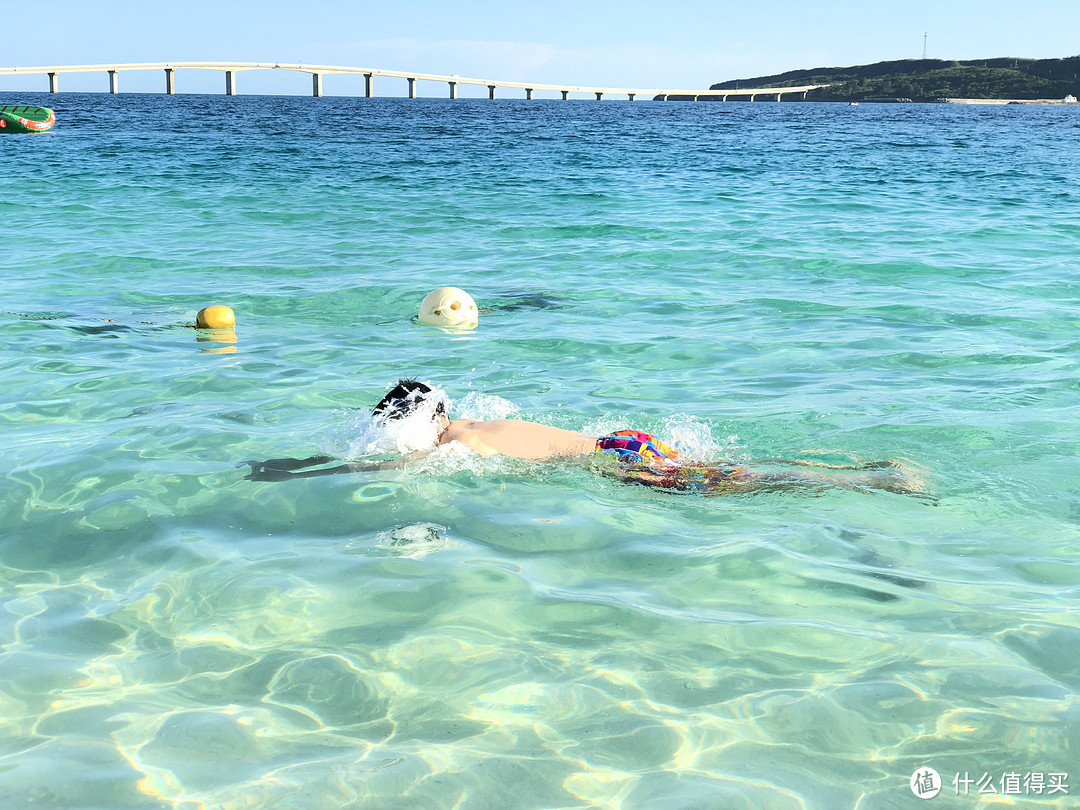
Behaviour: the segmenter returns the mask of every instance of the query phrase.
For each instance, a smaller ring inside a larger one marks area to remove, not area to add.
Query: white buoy
[[[478,324],[479,311],[472,297],[465,291],[455,287],[443,287],[430,292],[422,301],[419,312],[419,321],[424,324],[447,327],[466,328],[475,328]]]

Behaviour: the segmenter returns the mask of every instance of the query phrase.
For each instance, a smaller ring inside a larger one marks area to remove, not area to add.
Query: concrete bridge
[[[606,95],[626,95],[631,102],[638,96],[667,100],[672,97],[696,101],[705,98],[724,100],[738,96],[753,101],[760,96],[779,102],[782,96],[798,96],[805,100],[808,91],[828,85],[809,85],[796,87],[739,89],[724,91],[595,87],[494,80],[412,72],[336,66],[271,63],[223,62],[165,62],[39,67],[20,67],[0,68],[0,76],[39,74],[48,76],[50,93],[59,93],[59,76],[64,73],[100,72],[108,74],[109,93],[119,93],[118,74],[123,71],[164,70],[164,93],[171,95],[176,94],[175,72],[182,69],[212,70],[225,72],[225,94],[237,95],[236,73],[247,70],[285,70],[309,73],[312,77],[313,95],[320,98],[323,94],[323,77],[332,74],[362,74],[365,78],[366,97],[374,97],[374,77],[406,79],[408,83],[408,98],[416,98],[416,81],[447,83],[449,98],[456,99],[458,85],[473,85],[487,87],[490,100],[495,98],[499,88],[524,90],[526,99],[533,99],[534,92],[539,90],[560,92],[563,100],[567,100],[571,93],[592,94],[599,101]]]

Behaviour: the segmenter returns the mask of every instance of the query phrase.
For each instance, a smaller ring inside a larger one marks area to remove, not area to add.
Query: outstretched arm
[[[248,466],[287,471],[323,464],[333,461],[333,457],[324,455],[310,456],[306,459],[286,458],[268,459],[261,462],[250,460],[240,462],[237,466]]]
[[[280,481],[293,478],[313,477],[362,471],[366,469],[381,469],[380,465],[367,465],[345,464],[333,467],[327,467],[299,472],[293,472],[283,469],[256,463],[252,465],[252,472],[245,477],[246,480],[261,481]]]
[[[264,462],[246,461],[237,466],[250,465],[253,469],[244,479],[256,481],[281,481],[290,478],[301,478],[360,472],[365,472],[403,468],[419,457],[426,456],[428,452],[418,452],[391,461],[365,464],[351,462],[331,467],[325,467],[297,472],[291,471],[326,463],[333,460],[330,456],[314,456],[307,459],[270,459]]]

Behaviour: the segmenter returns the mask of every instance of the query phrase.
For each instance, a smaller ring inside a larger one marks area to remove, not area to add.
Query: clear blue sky
[[[1080,0],[909,0],[905,3],[844,0],[731,2],[611,0],[546,0],[372,1],[344,0],[4,0],[2,67],[20,66],[204,60],[291,62],[407,70],[507,80],[611,86],[703,88],[714,82],[810,67],[849,65],[922,56],[925,32],[929,57],[964,59],[1003,56],[1042,58],[1080,55]],[[256,72],[239,74],[240,93],[310,93],[310,79],[304,74]],[[223,92],[221,74],[190,71],[178,74],[178,92]],[[120,74],[121,90],[161,92],[163,78],[157,73]],[[102,74],[62,77],[61,90],[106,90],[108,85]],[[326,77],[326,94],[362,94],[362,78]],[[0,90],[39,90],[48,87],[45,77],[0,78]],[[376,82],[378,95],[403,95],[405,81],[385,79]],[[446,87],[420,84],[419,95],[445,96]]]

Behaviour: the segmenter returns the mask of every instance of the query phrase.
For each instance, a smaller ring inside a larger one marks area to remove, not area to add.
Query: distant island
[[[927,59],[887,61],[861,66],[797,70],[775,75],[732,80],[711,85],[710,90],[726,90],[824,84],[831,86],[808,92],[807,101],[905,101],[924,102],[951,99],[978,100],[1061,100],[1068,96],[1080,96],[1080,55],[1061,59],[1042,59],[1000,58],[958,61]]]

